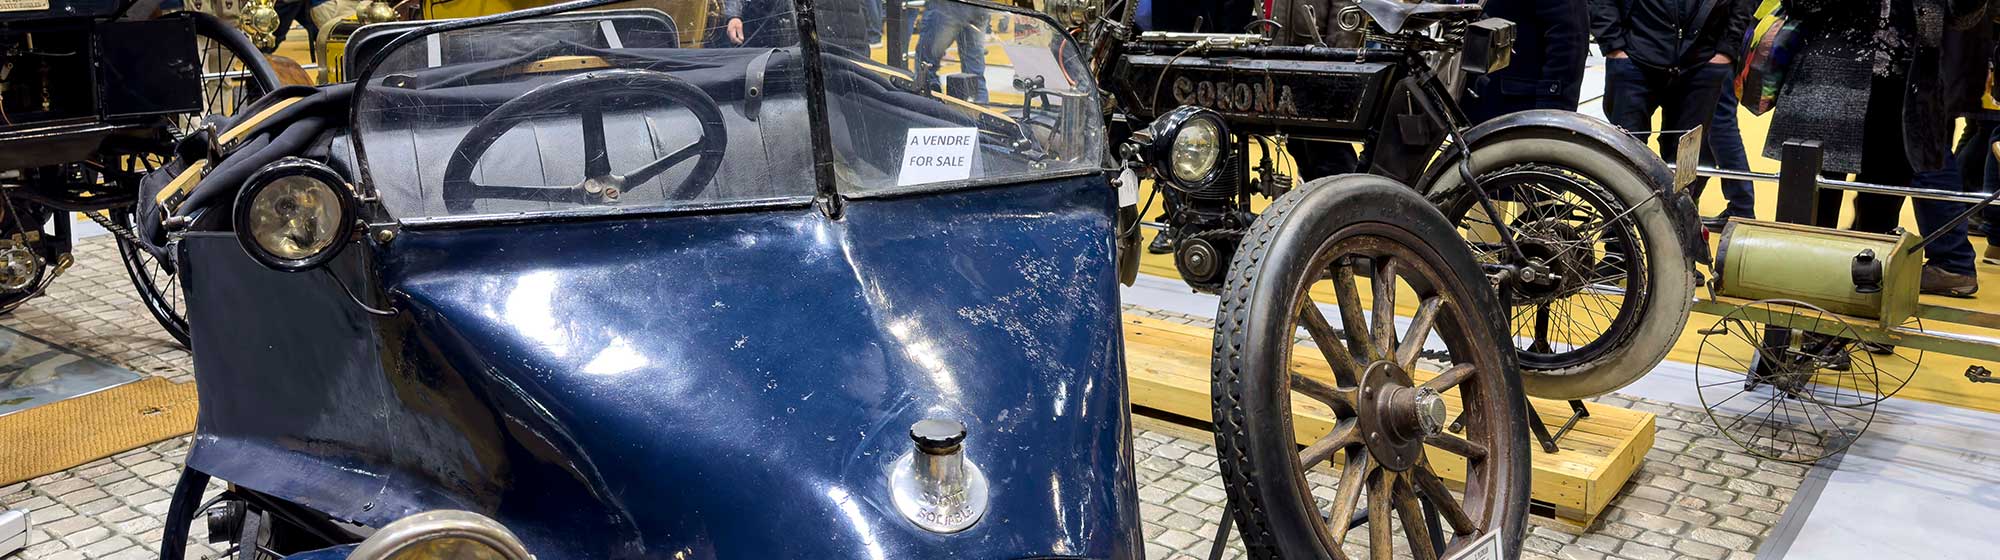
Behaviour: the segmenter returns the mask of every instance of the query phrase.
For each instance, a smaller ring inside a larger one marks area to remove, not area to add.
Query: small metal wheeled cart
[[[1927,351],[1983,361],[2000,361],[2000,340],[1926,330],[1924,321],[2000,330],[2000,314],[1918,302],[1925,248],[1937,235],[1921,238],[1904,231],[1876,235],[1814,225],[1818,197],[1825,188],[1969,203],[1973,206],[1937,231],[1948,231],[1997,198],[1947,191],[1876,185],[1821,178],[1821,150],[1817,142],[1793,142],[1783,145],[1783,168],[1779,176],[1702,168],[1703,176],[1778,182],[1777,222],[1733,220],[1723,230],[1706,299],[1697,300],[1694,310],[1720,318],[1703,330],[1693,375],[1706,413],[1713,427],[1757,457],[1796,462],[1812,462],[1847,448],[1872,422],[1877,404],[1901,390],[1917,372]],[[1996,382],[1985,368],[1974,364],[1965,374],[1973,382]]]

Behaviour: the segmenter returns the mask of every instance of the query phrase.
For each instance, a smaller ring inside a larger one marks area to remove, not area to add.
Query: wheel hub
[[[41,259],[28,247],[15,240],[0,240],[0,292],[16,292],[28,289],[33,285],[42,266]]]
[[[1361,385],[1359,422],[1364,442],[1378,462],[1391,471],[1405,471],[1416,465],[1423,456],[1425,439],[1441,433],[1448,420],[1444,399],[1437,391],[1415,386],[1407,372],[1393,362],[1383,360],[1370,365],[1363,375]]]
[[[1523,225],[1519,230],[1518,244],[1537,274],[1522,281],[1517,294],[1533,303],[1540,303],[1573,295],[1587,286],[1585,279],[1593,275],[1598,265],[1593,248],[1584,245],[1584,236],[1568,223],[1551,220],[1545,220]]]

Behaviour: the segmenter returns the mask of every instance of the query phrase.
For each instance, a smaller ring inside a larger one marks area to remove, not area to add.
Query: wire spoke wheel
[[[1647,267],[1626,265],[1646,262],[1646,245],[1631,214],[1599,185],[1571,170],[1544,164],[1522,164],[1488,174],[1480,180],[1494,198],[1500,215],[1492,216],[1473,206],[1458,221],[1481,264],[1505,264],[1514,259],[1506,244],[1497,239],[1498,224],[1505,223],[1538,275],[1519,284],[1512,299],[1509,328],[1524,367],[1549,370],[1575,367],[1627,338],[1646,300],[1642,297],[1623,297],[1628,293],[1645,295],[1650,286]]]
[[[1528,455],[1524,397],[1493,293],[1449,223],[1423,200],[1385,177],[1343,176],[1319,180],[1279,198],[1250,230],[1228,276],[1216,337],[1213,396],[1222,469],[1246,546],[1253,558],[1440,558],[1496,543],[1505,551],[1517,551],[1526,518]],[[1456,491],[1444,481],[1444,471],[1463,481]],[[1294,346],[1297,333],[1305,334],[1311,346]],[[1446,430],[1457,419],[1463,430]]]
[[[117,243],[122,262],[142,302],[165,331],[185,348],[190,344],[187,305],[177,275],[177,268],[119,234]],[[130,228],[133,222],[131,211],[118,210],[109,212],[111,221],[118,226]]]
[[[173,123],[178,138],[213,125],[219,129],[241,109],[281,86],[269,61],[238,28],[211,15],[198,12],[182,12],[176,15],[191,18],[194,24],[196,53],[201,67],[201,95],[203,106],[198,113],[176,116]]]
[[[1884,383],[1883,363],[1893,361],[1874,354],[1853,326],[1839,316],[1802,301],[1762,300],[1740,306],[1706,329],[1696,356],[1695,383],[1707,417],[1720,432],[1751,454],[1773,460],[1810,463],[1845,449],[1871,425],[1877,404],[1900,387],[1899,383]]]
[[[1856,346],[1867,353],[1868,367],[1873,368],[1879,375],[1879,383],[1867,392],[1854,392],[1850,399],[1833,399],[1828,405],[1850,407],[1870,406],[1895,395],[1903,389],[1921,368],[1925,353],[1923,349],[1879,344],[1861,343]],[[1912,316],[1904,322],[1901,329],[1924,332],[1922,318]]]
[[[1661,174],[1627,155],[1645,149],[1613,129],[1601,135],[1525,128],[1476,142],[1467,163],[1479,189],[1475,190],[1458,170],[1456,154],[1427,174],[1424,188],[1490,274],[1504,265],[1515,273],[1493,277],[1507,286],[1507,325],[1529,395],[1552,399],[1579,399],[1604,394],[1637,380],[1664,359],[1672,346],[1661,342],[1679,336],[1692,306],[1694,287],[1692,264],[1669,200],[1662,197]]]
[[[197,130],[209,124],[222,124],[219,120],[235,115],[238,108],[245,106],[271,90],[273,86],[259,83],[252,77],[243,54],[235,52],[225,42],[207,37],[197,37],[198,54],[203,66],[202,94],[203,108],[199,114],[185,116],[180,128],[183,132]]]

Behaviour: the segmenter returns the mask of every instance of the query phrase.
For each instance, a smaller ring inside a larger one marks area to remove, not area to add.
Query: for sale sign
[[[48,10],[51,3],[47,0],[0,0],[0,12],[37,11]]]
[[[902,186],[970,179],[977,150],[978,132],[975,127],[958,128],[914,128],[908,130],[898,185]]]

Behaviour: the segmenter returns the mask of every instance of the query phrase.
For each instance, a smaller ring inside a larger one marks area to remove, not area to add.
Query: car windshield
[[[692,205],[802,199],[816,194],[815,158],[831,160],[835,184],[843,195],[997,182],[1099,169],[1106,147],[1094,87],[1074,43],[1044,20],[1021,13],[938,0],[907,10],[903,26],[910,56],[890,56],[890,20],[867,0],[815,2],[824,90],[812,92],[793,4],[778,0],[670,0],[653,8],[578,11],[424,34],[386,47],[390,39],[417,27],[388,27],[356,33],[346,54],[358,65],[379,61],[363,78],[354,126],[369,185],[392,216],[402,220],[563,212],[606,212]],[[824,146],[813,141],[816,118],[829,135]]]

